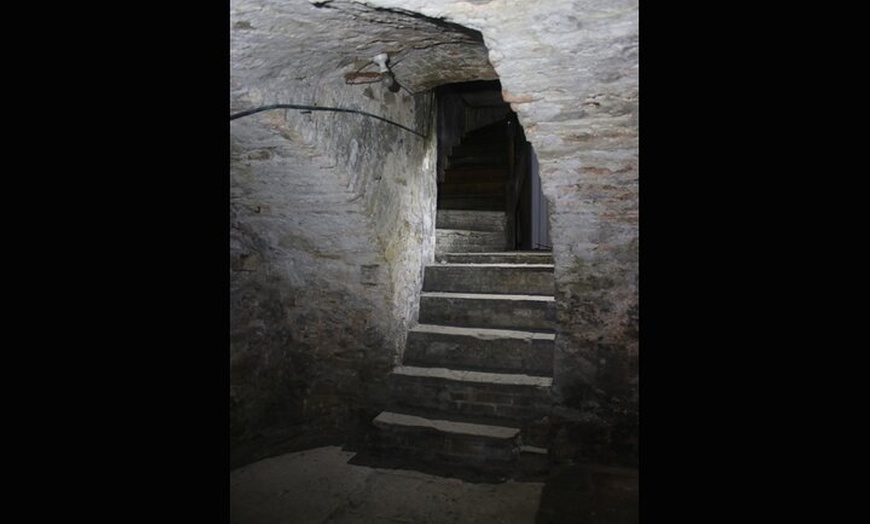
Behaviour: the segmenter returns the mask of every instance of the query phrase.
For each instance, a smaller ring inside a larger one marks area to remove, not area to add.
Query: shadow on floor
[[[506,482],[510,477],[506,474],[501,474],[460,465],[447,465],[436,461],[428,462],[399,455],[380,454],[361,449],[345,446],[344,450],[356,453],[348,462],[348,464],[383,469],[412,470],[431,475],[448,478],[455,478],[465,482],[494,484]],[[535,479],[542,482],[544,479]]]
[[[536,518],[536,524],[636,524],[639,520],[638,501],[638,471],[634,469],[618,468],[584,465],[555,467],[546,480]]]

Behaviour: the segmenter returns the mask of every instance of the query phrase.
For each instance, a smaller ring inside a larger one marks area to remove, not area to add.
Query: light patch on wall
[[[423,159],[422,166],[424,171],[428,172],[432,167],[432,158],[433,148],[427,148],[426,152]]]

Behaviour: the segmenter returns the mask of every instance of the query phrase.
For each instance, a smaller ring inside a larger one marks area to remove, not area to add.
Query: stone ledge
[[[519,433],[521,429],[517,428],[460,422],[438,419],[431,419],[417,416],[384,411],[373,420],[374,425],[382,429],[387,429],[392,426],[401,426],[411,428],[433,429],[444,433],[500,439],[514,439]]]
[[[542,302],[555,302],[554,296],[533,295],[497,294],[469,293],[441,292],[430,291],[432,292],[422,292],[420,297],[443,298],[468,299],[483,300],[533,301]]]
[[[483,383],[503,385],[532,386],[548,388],[552,386],[552,377],[533,376],[522,374],[515,374],[480,372],[476,371],[457,370],[444,368],[406,366],[398,366],[393,370],[393,374],[413,377],[434,378],[453,381],[464,382]]]
[[[440,268],[508,268],[531,269],[545,269],[554,270],[554,264],[522,263],[505,263],[485,262],[471,263],[449,262],[445,262],[436,265],[432,265],[427,267]]]
[[[484,328],[451,326],[431,324],[419,324],[408,331],[412,332],[436,334],[463,336],[471,337],[483,340],[498,340],[505,339],[555,341],[555,333],[538,332],[526,330],[519,330]]]

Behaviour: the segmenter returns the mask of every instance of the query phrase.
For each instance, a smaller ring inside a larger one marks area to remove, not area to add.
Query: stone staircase
[[[409,331],[402,365],[396,367],[389,376],[390,406],[372,421],[378,429],[376,448],[383,454],[397,454],[421,462],[502,475],[540,473],[547,468],[547,418],[552,380],[555,319],[553,264],[551,253],[504,251],[504,212],[456,210],[438,210],[437,223],[436,262],[425,269],[418,324]]]

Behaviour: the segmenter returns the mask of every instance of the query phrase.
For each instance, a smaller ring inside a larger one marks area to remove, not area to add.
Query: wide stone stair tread
[[[402,365],[395,367],[389,377],[391,400],[385,408],[390,411],[413,414],[436,413],[435,418],[458,420],[528,428],[531,434],[538,432],[533,428],[542,417],[542,411],[552,402],[551,395],[552,377],[517,373],[496,373],[447,368]]]
[[[509,294],[553,295],[555,291],[553,277],[554,266],[550,264],[479,263],[444,263],[431,265],[425,268],[423,291],[440,291]]]
[[[464,424],[473,424],[487,426],[507,427],[520,429],[520,436],[523,437],[522,432],[522,425],[520,421],[508,419],[503,417],[497,417],[475,414],[471,415],[453,411],[436,409],[435,408],[396,404],[388,407],[384,411],[421,418],[442,420]]]
[[[506,227],[506,216],[504,212],[500,211],[474,211],[452,210],[438,210],[436,217],[436,230],[476,231],[499,233],[503,235]]]
[[[524,452],[520,428],[503,424],[489,424],[440,418],[440,414],[424,413],[410,413],[403,411],[387,410],[380,413],[373,421],[373,425],[381,430],[373,444],[383,454],[393,458],[409,457],[412,463],[404,467],[413,467],[413,463],[433,464],[447,466],[451,476],[458,472],[453,468],[469,469],[473,471],[506,474],[522,472],[524,458],[530,455]]]
[[[408,330],[412,332],[441,334],[450,335],[467,336],[485,340],[500,340],[511,339],[527,341],[540,340],[551,341],[555,341],[555,333],[539,332],[528,330],[502,329],[473,327],[452,326],[432,324],[419,324]]]
[[[552,386],[552,377],[521,374],[516,374],[485,372],[432,367],[405,366],[401,365],[394,368],[392,372],[394,375],[411,377],[432,378],[449,381],[486,384],[504,386],[530,386],[548,388]]]
[[[375,426],[385,429],[395,426],[417,429],[429,429],[450,434],[497,439],[514,439],[519,435],[520,429],[515,427],[455,421],[441,418],[432,418],[389,411],[384,411],[375,418],[373,422]]]
[[[540,478],[548,471],[548,449],[537,445],[530,445],[524,442],[523,432],[520,428],[499,422],[489,423],[442,418],[443,413],[411,412],[386,410],[380,413],[372,422],[380,430],[373,447],[390,458],[395,467],[425,470],[432,474],[454,476],[463,472],[474,472],[476,476],[480,474],[494,474],[502,482],[507,475],[518,479],[529,475]]]
[[[555,334],[528,330],[518,330],[426,324],[419,324],[409,330],[404,357],[404,365],[429,366],[439,366],[458,369],[504,373],[524,373],[532,375],[552,376],[552,368]]]
[[[507,329],[546,331],[550,332],[555,329],[555,297],[546,295],[472,293],[431,291],[420,293],[419,323],[436,324],[471,327],[485,327]]]
[[[461,250],[466,252],[483,251],[491,251],[495,249],[503,248],[506,242],[504,231],[481,231],[462,229],[449,229],[441,228],[436,230],[436,240],[435,249],[436,255],[441,253]]]
[[[533,269],[554,270],[554,264],[550,263],[527,263],[505,262],[447,262],[429,267],[444,268],[448,268],[452,267],[459,268],[510,268]]]
[[[480,230],[468,229],[438,228],[435,235],[457,234],[474,237],[483,238],[503,238],[503,231],[498,231]]]
[[[554,303],[556,299],[552,296],[544,295],[522,294],[502,294],[480,293],[445,292],[437,291],[421,292],[421,297],[461,299],[481,300],[504,301],[527,301],[547,303]]]
[[[554,264],[552,252],[514,251],[500,251],[496,252],[480,252],[476,253],[462,252],[454,252],[442,253],[436,258],[436,262],[441,263],[503,263],[526,264]]]

